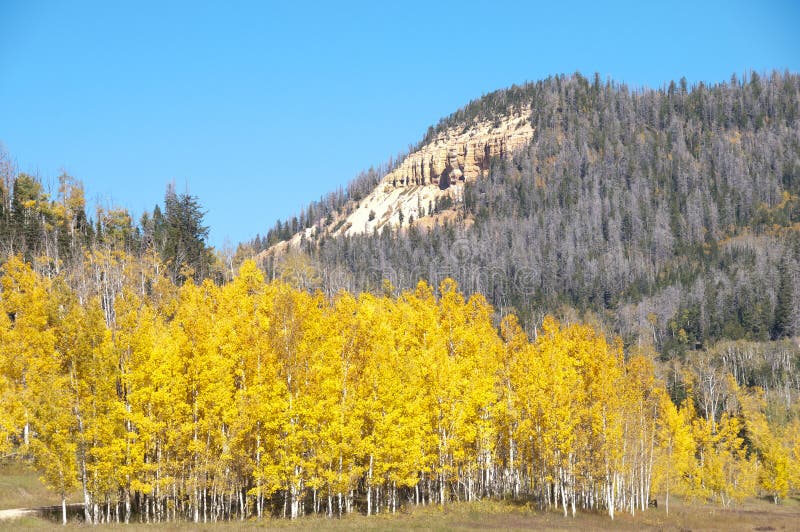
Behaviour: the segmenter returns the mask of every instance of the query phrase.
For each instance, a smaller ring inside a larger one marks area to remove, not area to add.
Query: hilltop
[[[475,100],[431,127],[414,151],[388,168],[363,174],[338,200],[314,203],[300,219],[286,222],[251,244],[270,275],[281,275],[287,248],[302,252],[315,273],[308,286],[359,291],[379,289],[386,278],[398,289],[413,287],[420,278],[435,284],[451,275],[467,293],[482,292],[501,313],[516,311],[531,329],[544,312],[591,314],[630,343],[648,339],[659,351],[677,353],[723,339],[770,340],[800,333],[800,248],[797,231],[800,220],[799,76],[789,73],[755,74],[720,84],[688,86],[684,79],[667,83],[659,89],[630,89],[626,85],[580,75],[558,76],[497,91]]]

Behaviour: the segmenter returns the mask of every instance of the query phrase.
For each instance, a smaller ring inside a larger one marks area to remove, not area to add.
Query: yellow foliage
[[[253,261],[244,262],[233,280],[221,287],[209,282],[172,287],[157,260],[134,261],[120,252],[104,251],[87,255],[84,276],[101,280],[97,293],[70,291],[63,279],[40,277],[18,258],[6,262],[0,280],[0,454],[27,448],[49,486],[63,493],[83,484],[88,507],[107,501],[120,504],[125,520],[130,518],[133,502],[147,500],[154,519],[209,519],[280,512],[294,517],[306,511],[348,512],[358,506],[369,513],[393,510],[402,499],[437,503],[488,496],[533,497],[546,506],[560,506],[565,513],[579,506],[607,511],[646,509],[653,492],[716,499],[727,505],[754,493],[757,484],[778,498],[797,483],[799,422],[777,433],[768,425],[758,398],[742,394],[743,415],[709,419],[699,417],[690,401],[675,407],[646,355],[625,360],[622,345],[587,325],[564,325],[547,315],[532,342],[512,314],[495,328],[492,308],[480,294],[466,298],[449,278],[436,290],[424,282],[398,295],[388,284],[379,295],[340,293],[331,299],[303,290],[316,285],[314,271],[300,257],[281,280],[268,283]],[[758,453],[748,455],[743,432]]]

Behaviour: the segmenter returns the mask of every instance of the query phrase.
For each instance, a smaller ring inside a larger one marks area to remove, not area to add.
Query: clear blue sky
[[[74,1],[0,0],[0,138],[21,169],[53,182],[62,168],[85,183],[89,199],[127,207],[136,216],[161,201],[168,181],[200,198],[214,245],[247,240],[326,192],[348,182],[358,171],[384,161],[418,140],[429,126],[481,94],[516,83],[579,70],[639,86],[658,86],[671,79],[723,81],[734,72],[784,70],[800,71],[800,1],[648,2],[449,2],[282,2]]]

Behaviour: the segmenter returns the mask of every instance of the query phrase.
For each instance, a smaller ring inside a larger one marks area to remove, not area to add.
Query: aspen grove
[[[399,295],[388,283],[381,294],[341,292],[333,298],[266,279],[253,262],[245,262],[232,282],[174,285],[156,259],[134,259],[122,252],[87,251],[83,268],[57,274],[13,257],[2,266],[0,306],[0,454],[32,461],[47,485],[63,497],[82,491],[86,522],[164,522],[180,520],[202,522],[274,516],[395,512],[405,505],[445,504],[491,497],[525,501],[569,515],[579,510],[614,513],[646,510],[654,494],[702,498],[726,505],[751,495],[766,494],[778,500],[798,485],[800,426],[796,419],[779,429],[769,425],[759,390],[734,387],[736,400],[710,416],[696,409],[691,393],[676,405],[657,376],[650,356],[626,354],[621,344],[588,325],[562,324],[547,316],[530,338],[510,314],[495,326],[492,308],[480,294],[465,298],[451,279],[436,289],[423,282]]]

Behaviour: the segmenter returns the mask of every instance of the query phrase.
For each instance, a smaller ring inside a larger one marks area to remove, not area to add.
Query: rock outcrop
[[[327,225],[321,219],[317,224],[298,233],[287,242],[279,243],[272,249],[276,252],[299,246],[302,239],[312,239],[321,233],[331,236],[365,234],[386,228],[407,227],[412,221],[430,225],[440,219],[452,218],[455,212],[451,207],[440,209],[446,197],[446,205],[456,206],[462,201],[464,183],[487,175],[491,159],[506,157],[528,144],[534,133],[529,120],[530,109],[524,109],[519,113],[490,121],[481,121],[468,126],[452,127],[438,134],[434,139],[406,157],[401,164],[383,178],[376,188],[358,203],[349,205]]]
[[[470,181],[485,175],[488,171],[490,160],[495,157],[504,157],[529,143],[533,134],[533,130],[528,119],[528,109],[519,114],[491,122],[487,121],[480,122],[469,128],[451,128],[437,135],[435,139],[407,157],[399,166],[385,177],[384,182],[393,186],[429,185],[433,184],[440,185],[444,188],[460,181]]]

